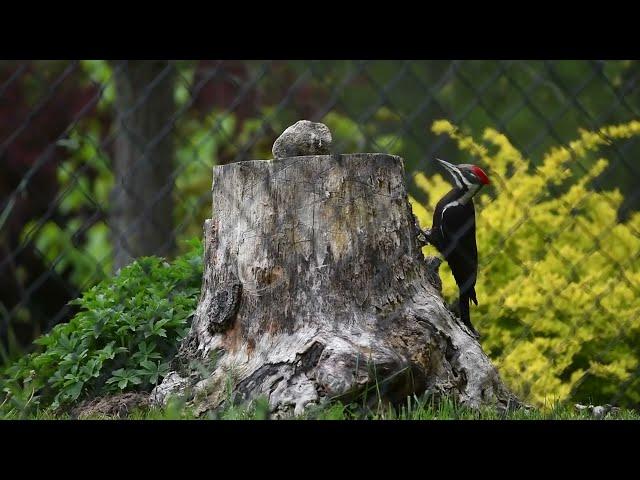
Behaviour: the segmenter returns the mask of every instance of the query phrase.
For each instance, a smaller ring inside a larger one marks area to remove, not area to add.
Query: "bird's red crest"
[[[474,165],[471,169],[481,182],[482,184],[486,185],[490,183],[489,179],[485,172],[479,167]]]

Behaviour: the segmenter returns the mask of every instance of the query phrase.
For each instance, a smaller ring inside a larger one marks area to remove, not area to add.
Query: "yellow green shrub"
[[[564,146],[551,149],[536,167],[498,131],[488,127],[479,140],[465,134],[445,119],[432,124],[433,133],[447,136],[469,155],[469,163],[477,163],[488,171],[492,184],[475,197],[479,256],[479,276],[476,288],[479,306],[472,309],[472,320],[482,335],[481,342],[509,386],[528,401],[542,406],[556,400],[597,401],[631,405],[640,402],[640,317],[640,213],[635,213],[619,224],[616,216],[624,197],[617,191],[597,191],[590,185],[607,167],[608,159],[596,157],[601,147],[640,135],[640,121],[605,127],[596,132],[580,131],[577,139]],[[452,186],[441,174],[428,177],[420,172],[414,176],[415,185],[428,195],[427,205],[410,198],[415,213],[423,227],[430,227],[435,204]],[[456,298],[457,288],[446,262],[441,269],[444,296],[451,302]],[[424,254],[438,254],[432,246],[426,246]]]

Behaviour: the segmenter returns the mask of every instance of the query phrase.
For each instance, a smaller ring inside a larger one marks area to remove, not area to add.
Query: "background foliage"
[[[432,129],[436,134],[445,135],[476,162],[488,170],[493,183],[480,194],[477,200],[477,239],[480,256],[480,276],[476,289],[480,304],[471,314],[482,335],[482,344],[506,381],[520,396],[540,406],[571,398],[578,401],[611,402],[634,406],[639,402],[638,379],[640,330],[637,323],[640,305],[637,286],[640,282],[640,213],[634,213],[625,222],[617,223],[617,213],[624,199],[618,189],[597,191],[592,184],[608,166],[609,161],[597,155],[603,146],[640,135],[640,121],[606,127],[595,132],[585,131],[567,147],[553,147],[535,163],[524,157],[505,136],[492,128],[487,128],[479,141],[463,133],[449,121],[434,122]],[[429,197],[429,202],[423,205],[411,199],[416,216],[424,227],[430,226],[435,204],[452,186],[439,174],[428,178],[418,173],[416,181]],[[446,262],[442,268],[444,293],[453,301],[458,291]],[[590,158],[587,169],[576,168],[576,163]],[[432,246],[423,248],[426,254],[438,254]],[[550,192],[549,185],[553,185],[557,193]]]
[[[459,164],[475,159],[491,171],[492,187],[484,191],[477,209],[482,275],[477,288],[481,304],[472,313],[483,333],[483,344],[511,385],[531,402],[592,398],[638,407],[637,323],[639,171],[637,125],[640,114],[640,64],[636,61],[171,61],[176,74],[174,97],[176,110],[170,132],[174,141],[173,210],[172,223],[178,246],[169,259],[189,253],[188,239],[201,237],[202,222],[210,215],[211,166],[235,161],[270,157],[271,143],[284,128],[302,118],[325,122],[333,132],[335,152],[380,151],[403,156],[415,210],[426,227],[431,207],[448,186],[431,160],[437,156]],[[109,217],[113,204],[115,141],[122,132],[114,108],[117,93],[114,78],[119,62],[93,61],[0,62],[0,362],[8,366],[28,352],[40,352],[32,340],[75,317],[87,304],[72,301],[102,281],[113,282],[113,242]],[[443,265],[446,293],[452,298],[450,278]],[[132,109],[147,107],[144,94]],[[99,388],[86,380],[80,390]],[[136,319],[150,321],[143,312],[135,311]],[[113,371],[107,362],[102,373]]]

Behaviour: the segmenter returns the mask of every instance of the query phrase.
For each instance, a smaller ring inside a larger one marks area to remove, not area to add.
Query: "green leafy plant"
[[[82,309],[69,323],[56,326],[51,332],[34,341],[43,349],[22,358],[7,369],[0,383],[3,390],[5,409],[28,409],[49,406],[55,409],[87,397],[127,391],[149,391],[168,373],[170,361],[180,340],[187,333],[190,318],[197,304],[202,274],[202,246],[200,241],[190,241],[190,250],[170,264],[157,257],[142,258],[123,269],[115,276],[102,282],[85,292],[81,298],[72,301]]]

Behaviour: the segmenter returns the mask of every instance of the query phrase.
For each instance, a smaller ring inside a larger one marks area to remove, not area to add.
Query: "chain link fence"
[[[425,228],[443,184],[433,160],[436,156],[454,163],[480,163],[498,185],[477,203],[480,254],[479,297],[482,309],[471,311],[486,350],[520,395],[539,401],[542,396],[636,406],[640,403],[639,297],[640,207],[637,123],[640,118],[640,62],[629,61],[58,61],[0,62],[0,343],[4,363],[30,348],[34,338],[75,314],[69,300],[143,254],[172,257],[183,251],[186,240],[201,236],[203,220],[210,216],[211,167],[241,160],[271,158],[271,144],[285,128],[301,118],[322,122],[332,129],[335,153],[384,152],[403,156],[414,210]]]

